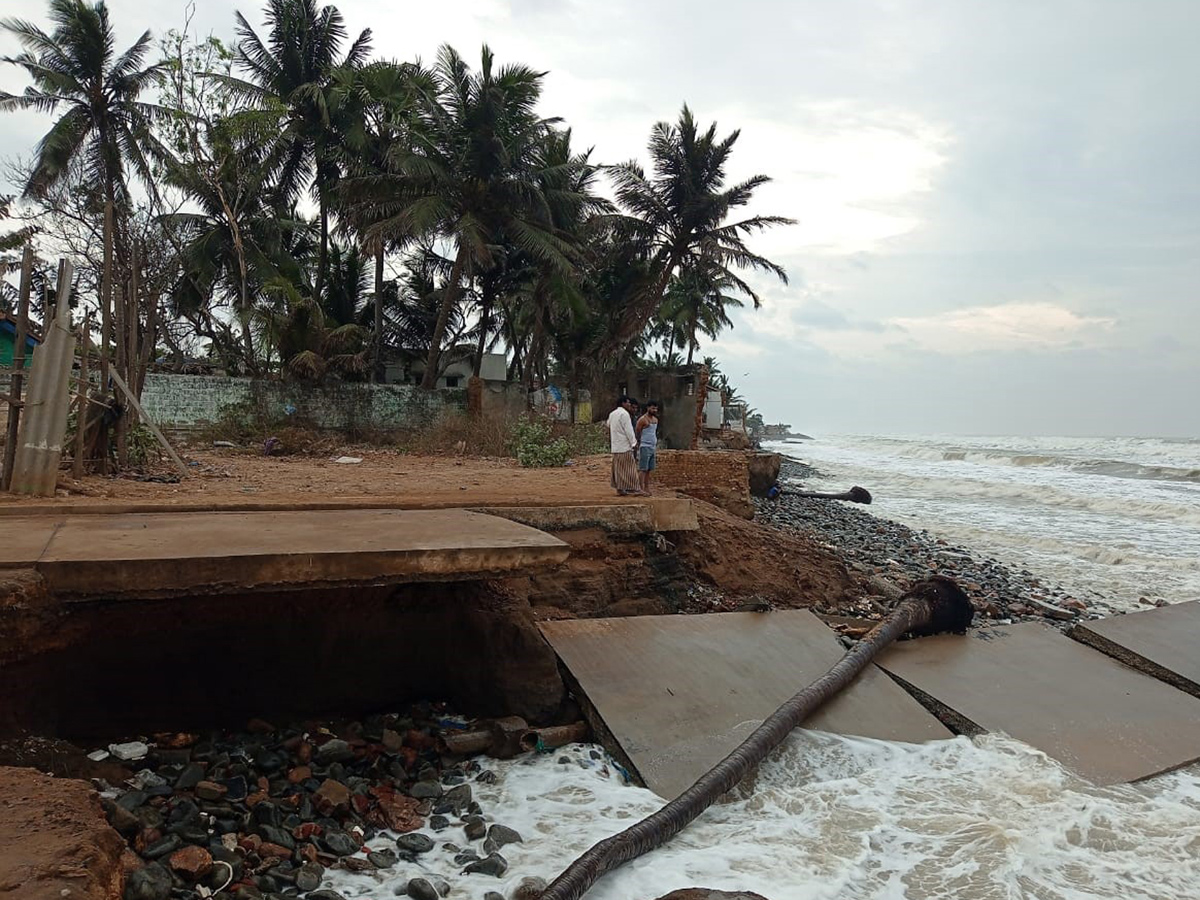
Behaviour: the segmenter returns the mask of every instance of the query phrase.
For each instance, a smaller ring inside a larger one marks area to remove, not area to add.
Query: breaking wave
[[[842,490],[849,484],[862,484],[876,497],[872,512],[924,529],[1063,585],[1068,590],[1108,601],[1115,608],[1135,608],[1142,597],[1180,601],[1200,598],[1200,441],[1189,439],[1105,439],[932,436],[928,437],[840,436],[775,447],[816,466],[821,473],[813,487]]]

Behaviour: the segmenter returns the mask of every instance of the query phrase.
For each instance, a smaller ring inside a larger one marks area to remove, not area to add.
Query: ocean
[[[771,900],[1193,900],[1200,896],[1200,765],[1128,785],[1098,788],[1027,745],[1000,734],[908,745],[797,730],[761,767],[755,780],[709,810],[668,845],[605,877],[587,895],[587,900],[650,900],[683,887],[756,891]],[[776,448],[822,470],[809,487],[841,490],[858,483],[874,493],[873,514],[896,519],[1040,576],[1111,608],[1145,608],[1140,597],[1178,602],[1200,597],[1200,441],[1143,439],[910,437],[826,437]],[[578,853],[660,807],[661,799],[632,785],[590,745],[575,745],[558,752],[491,764],[499,776],[493,785],[475,784],[478,797],[495,820],[520,830],[526,841],[503,848],[511,867],[503,877],[459,876],[451,853],[439,847],[412,866],[369,878],[331,873],[331,884],[349,900],[391,896],[412,877],[447,877],[454,885],[450,898],[481,900],[488,890],[509,897],[525,875],[553,879]]]
[[[815,466],[822,475],[805,483],[812,490],[842,490],[856,484],[868,489],[875,498],[869,512],[926,530],[950,542],[1057,583],[1076,596],[1113,611],[1146,608],[1146,601],[1178,602],[1200,598],[1200,440],[1145,438],[973,437],[939,436],[830,436],[809,441],[771,443],[766,447]]]

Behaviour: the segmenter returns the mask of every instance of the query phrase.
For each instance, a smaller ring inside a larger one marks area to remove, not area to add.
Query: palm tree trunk
[[[485,276],[482,285],[482,294],[481,313],[479,326],[480,332],[473,367],[473,375],[479,378],[486,339],[490,328],[491,315],[495,296],[495,277]]]
[[[320,243],[318,253],[317,271],[314,280],[313,301],[319,304],[321,300],[326,271],[328,250],[328,211],[324,185],[321,185],[318,192],[319,200],[320,236]]]
[[[439,313],[428,351],[426,365],[421,384],[423,390],[433,390],[437,384],[439,359],[441,354],[441,344],[446,332],[450,312],[456,304],[461,293],[460,282],[465,268],[468,251],[465,246],[460,246],[448,280],[443,291]]]
[[[575,861],[540,894],[540,900],[577,900],[604,874],[668,841],[742,780],[803,721],[854,680],[880,652],[905,633],[932,634],[947,631],[964,632],[973,618],[973,608],[965,593],[949,578],[937,576],[914,585],[888,616],[840,659],[828,672],[783,704],[732,752],[674,800],[631,827],[594,845]]]
[[[689,332],[689,350],[688,354],[687,365],[691,367],[693,360],[693,354],[696,347],[696,333],[698,325],[696,314],[691,317]]]
[[[385,375],[383,363],[383,303],[384,269],[385,254],[383,242],[381,240],[375,252],[375,269],[374,286],[375,290],[374,305],[374,344],[373,381],[379,383],[385,381]]]

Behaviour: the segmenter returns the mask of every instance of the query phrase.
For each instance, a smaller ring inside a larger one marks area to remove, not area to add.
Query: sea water
[[[1193,900],[1200,895],[1200,769],[1184,770],[1134,785],[1100,788],[1081,780],[1039,752],[1005,737],[956,738],[914,746],[798,730],[761,767],[755,779],[715,806],[665,846],[605,877],[587,895],[588,900],[651,900],[683,886],[756,891],[773,900],[1038,900]],[[441,845],[415,862],[372,875],[331,874],[330,884],[349,899],[390,897],[412,877],[444,878],[454,886],[449,898],[480,898],[489,890],[508,897],[524,876],[552,879],[586,848],[659,808],[663,802],[648,790],[627,785],[617,768],[594,754],[590,745],[575,745],[549,754],[493,764],[499,777],[494,785],[473,785],[484,808],[497,821],[519,830],[525,841],[501,850],[511,866],[505,876],[462,875]],[[436,836],[466,846],[459,827]],[[382,836],[371,843],[379,849],[392,843]]]
[[[1173,602],[1200,599],[1200,439],[922,436],[834,436],[796,443],[770,443],[767,448],[814,465],[822,474],[804,483],[809,490],[843,490],[857,483],[873,493],[871,513],[927,530],[944,539],[1059,584],[1084,599],[1114,610],[1145,608],[1140,598]]]
[[[772,900],[1195,900],[1200,897],[1200,765],[1123,787],[1096,787],[1025,744],[999,734],[908,745],[800,730],[761,766],[756,776],[666,845],[599,881],[588,900],[650,900],[684,886],[757,891]],[[1118,608],[1137,608],[1139,596],[1181,602],[1200,597],[1200,442],[1140,439],[841,437],[773,447],[821,469],[811,488],[841,490],[858,483],[874,493],[873,513],[903,521]],[[660,797],[627,783],[620,771],[592,745],[574,745],[557,752],[490,764],[499,776],[495,784],[472,784],[488,816],[521,832],[525,842],[502,848],[511,868],[502,878],[461,874],[442,841],[468,846],[458,825],[440,834],[438,847],[415,862],[372,875],[330,872],[329,884],[349,899],[390,897],[414,877],[447,878],[451,900],[479,900],[490,890],[508,897],[524,876],[552,879],[585,849],[661,807]],[[381,849],[392,842],[382,836],[371,843]]]

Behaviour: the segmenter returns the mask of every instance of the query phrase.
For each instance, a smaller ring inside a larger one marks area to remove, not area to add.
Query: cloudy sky
[[[451,42],[472,59],[485,41],[499,57],[546,69],[545,114],[562,116],[602,162],[641,156],[651,123],[674,117],[683,102],[724,131],[741,128],[732,175],[770,174],[756,208],[799,220],[760,239],[759,248],[788,267],[790,285],[761,282],[765,308],[735,314],[736,328],[709,349],[764,416],[815,434],[836,431],[1200,436],[1200,52],[1200,4],[1193,0],[792,0],[605,0],[448,0],[434,3],[337,3],[353,30],[371,26],[380,56],[431,58],[440,43]],[[124,44],[145,28],[160,32],[185,20],[181,0],[110,0]],[[252,3],[203,0],[195,27],[231,38],[234,8],[257,23],[262,15]],[[0,133],[0,157],[27,152],[46,125],[34,116],[8,116]],[[12,69],[0,73],[0,85],[12,91],[24,84]],[[29,0],[21,14],[37,17],[38,1]]]

